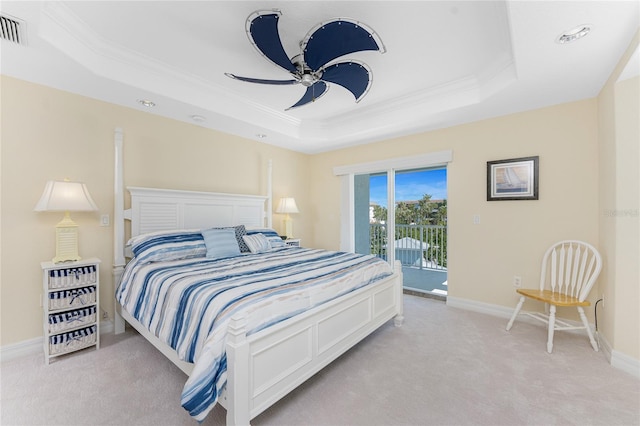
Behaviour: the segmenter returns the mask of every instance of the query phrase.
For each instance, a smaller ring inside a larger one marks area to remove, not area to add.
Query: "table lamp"
[[[34,210],[40,212],[46,211],[59,212],[64,212],[64,218],[56,226],[56,256],[51,260],[55,263],[72,261],[76,261],[81,259],[78,253],[78,226],[70,217],[70,211],[94,211],[99,210],[90,195],[85,184],[80,182],[62,181],[54,181],[52,180],[47,182],[43,193]]]
[[[299,213],[296,203],[294,198],[290,197],[280,198],[279,204],[276,210],[276,213],[283,213],[287,215],[284,220],[285,226],[285,235],[289,238],[293,238],[292,225],[292,220],[289,213]]]

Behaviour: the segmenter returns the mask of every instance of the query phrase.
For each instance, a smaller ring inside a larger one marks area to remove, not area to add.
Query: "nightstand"
[[[43,316],[45,361],[48,365],[51,358],[93,346],[99,349],[99,266],[101,261],[97,257],[73,262],[55,263],[50,261],[41,263],[43,274]]]
[[[301,247],[301,239],[297,238],[298,239],[294,238],[295,239],[288,239],[283,241],[289,246],[294,247]]]

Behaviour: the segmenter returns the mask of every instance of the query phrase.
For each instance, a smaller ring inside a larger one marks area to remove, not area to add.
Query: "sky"
[[[396,174],[396,201],[420,200],[425,194],[430,194],[432,199],[447,199],[446,169],[401,172]],[[370,178],[370,202],[374,202],[383,207],[387,207],[387,181],[386,174],[381,175],[372,175]]]

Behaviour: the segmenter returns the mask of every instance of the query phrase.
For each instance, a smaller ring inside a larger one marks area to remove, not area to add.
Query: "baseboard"
[[[43,353],[43,336],[31,339],[13,344],[1,346],[0,349],[0,362],[8,361],[28,356],[34,355],[39,353]],[[100,334],[113,333],[114,329],[113,321],[109,320],[101,321],[100,326]]]
[[[0,362],[8,361],[32,355],[43,352],[43,344],[42,337],[38,337],[13,344],[7,345],[0,347]]]
[[[612,349],[610,362],[613,367],[628,373],[635,377],[640,379],[640,360],[636,359],[632,357]]]
[[[448,296],[446,302],[447,306],[481,313],[499,317],[509,319],[513,312],[513,308],[509,308],[505,307],[472,300],[459,298]]]
[[[607,359],[613,367],[623,371],[635,377],[640,379],[640,360],[634,358],[612,348],[610,344],[606,338],[598,333],[596,337],[599,344],[600,349],[605,355]]]
[[[613,350],[610,344],[603,334],[602,336],[599,332],[595,332],[594,336],[598,344],[600,351],[604,354],[606,358],[609,362],[611,364]]]
[[[114,322],[111,320],[104,320],[100,322],[100,332],[101,336],[102,334],[113,333],[114,331]]]
[[[606,358],[613,367],[628,373],[636,377],[640,378],[640,360],[634,358],[613,349],[608,341],[602,335],[598,335],[598,339],[600,350],[604,353]],[[485,314],[508,319],[510,318],[513,312],[513,308],[509,308],[477,301],[448,296],[446,305],[452,307]],[[523,321],[527,321],[527,315],[520,315]],[[592,330],[594,327],[592,323]]]

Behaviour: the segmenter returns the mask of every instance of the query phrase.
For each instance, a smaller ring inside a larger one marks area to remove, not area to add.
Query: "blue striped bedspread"
[[[248,335],[256,332],[342,295],[391,275],[391,267],[385,262],[375,256],[315,249],[285,247],[258,254],[249,253],[225,259],[196,258],[166,262],[137,263],[135,259],[128,263],[115,297],[126,311],[177,352],[180,359],[194,364],[194,368],[184,387],[182,394],[182,405],[197,421],[202,421],[217,402],[219,394],[226,382],[226,339],[229,320],[237,312],[246,316]]]

